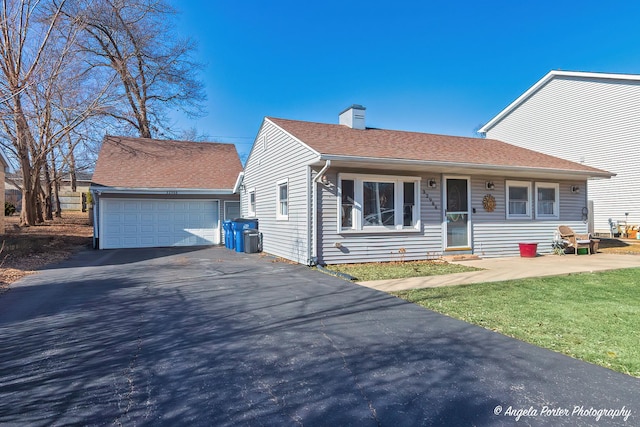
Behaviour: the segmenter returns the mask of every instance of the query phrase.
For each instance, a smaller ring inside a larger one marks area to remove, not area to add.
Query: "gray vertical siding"
[[[640,185],[640,168],[636,157],[640,135],[640,82],[634,81],[556,76],[487,131],[487,137],[600,168],[618,174],[610,180],[593,180],[589,182],[589,197],[594,203],[594,227],[596,231],[608,231],[608,218],[625,220],[625,212],[629,212],[629,223],[640,224],[640,200],[637,189]]]
[[[263,250],[270,254],[304,264],[308,263],[308,230],[309,224],[308,193],[310,188],[306,165],[317,157],[311,150],[284,132],[266,119],[259,132],[245,166],[244,188],[241,192],[241,212],[244,217],[248,217],[247,190],[256,188],[256,217],[259,221],[259,227],[263,235]],[[276,182],[288,178],[289,206],[288,220],[276,220]],[[266,137],[266,151],[263,145],[263,137]]]

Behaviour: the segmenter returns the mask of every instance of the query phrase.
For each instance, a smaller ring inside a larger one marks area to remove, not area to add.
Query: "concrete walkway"
[[[627,255],[599,253],[592,255],[563,255],[548,255],[531,258],[512,257],[504,258],[492,258],[454,262],[458,264],[484,269],[477,271],[444,275],[399,279],[358,282],[363,286],[388,292],[413,289],[510,280],[533,277],[563,275],[577,273],[627,268],[640,267],[640,255]]]

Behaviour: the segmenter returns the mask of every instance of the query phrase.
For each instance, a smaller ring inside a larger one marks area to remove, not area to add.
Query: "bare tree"
[[[196,77],[201,66],[192,60],[191,55],[195,48],[191,40],[177,38],[171,28],[175,11],[163,0],[105,0],[98,2],[87,0],[71,0],[65,7],[65,15],[84,24],[87,37],[82,39],[82,47],[91,55],[90,66],[109,69],[117,76],[120,101],[112,103],[106,113],[140,136],[149,138],[171,132],[166,115],[169,110],[178,109],[192,116],[202,115],[202,102],[205,98],[202,84]]]
[[[53,163],[59,147],[66,143],[71,132],[87,120],[105,109],[102,105],[111,81],[97,81],[91,69],[78,65],[83,63],[82,52],[77,49],[76,36],[81,29],[76,22],[63,20],[62,10],[65,0],[58,3],[33,0],[2,0],[0,55],[2,72],[7,80],[0,84],[0,93],[4,102],[0,105],[0,123],[5,139],[10,142],[11,151],[18,160],[22,177],[22,193],[23,197],[21,219],[22,225],[32,225],[43,220],[43,206],[47,219],[52,217],[52,189],[58,167]]]
[[[22,224],[31,225],[37,222],[38,185],[40,169],[44,159],[33,152],[37,144],[29,123],[28,113],[24,104],[26,92],[38,83],[34,78],[47,51],[53,30],[61,11],[60,7],[64,5],[64,1],[46,17],[41,15],[37,0],[2,0],[0,15],[0,68],[4,78],[0,86],[0,97],[2,101],[2,113],[0,117],[5,135],[9,141],[19,162],[23,177],[23,198],[21,220]]]

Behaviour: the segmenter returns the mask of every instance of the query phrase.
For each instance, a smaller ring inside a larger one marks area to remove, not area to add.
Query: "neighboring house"
[[[241,191],[242,216],[258,218],[262,234],[264,251],[303,264],[326,264],[400,260],[420,260],[448,254],[476,254],[483,257],[517,255],[520,242],[539,243],[539,252],[551,252],[554,232],[560,224],[568,225],[578,232],[586,231],[584,212],[587,204],[586,182],[591,177],[609,178],[611,174],[605,171],[493,140],[365,128],[365,107],[352,106],[340,115],[340,124],[326,124],[271,118],[264,119],[246,163]]]
[[[592,203],[590,231],[609,233],[609,218],[618,221],[628,220],[629,224],[640,224],[640,170],[638,158],[640,144],[640,75],[611,74],[559,71],[551,71],[480,129],[488,137],[613,172],[617,175],[610,180],[589,180],[589,198]]]
[[[62,211],[82,211],[86,210],[86,194],[89,190],[91,179],[91,174],[80,172],[76,173],[76,191],[72,191],[71,180],[67,173],[60,178],[59,196]],[[22,197],[22,193],[20,189],[22,186],[22,178],[21,173],[12,173],[5,176],[5,197],[6,201],[12,203],[19,212],[21,209]]]
[[[243,169],[234,144],[203,143],[108,136],[104,140],[94,171],[91,188],[94,204],[94,243],[99,249],[118,248],[213,245],[223,241],[222,220],[239,217],[239,196],[233,192]]]

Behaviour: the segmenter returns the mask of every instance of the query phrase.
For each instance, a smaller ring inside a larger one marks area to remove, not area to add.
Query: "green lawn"
[[[346,264],[328,265],[325,269],[333,271],[347,274],[353,277],[358,281],[366,281],[428,276],[474,271],[479,269],[456,264],[450,264],[446,262],[438,261],[416,261],[412,262],[396,262],[376,263]]]
[[[394,295],[441,313],[487,328],[518,339],[640,378],[640,269],[625,269],[613,271],[470,285],[395,292]]]

